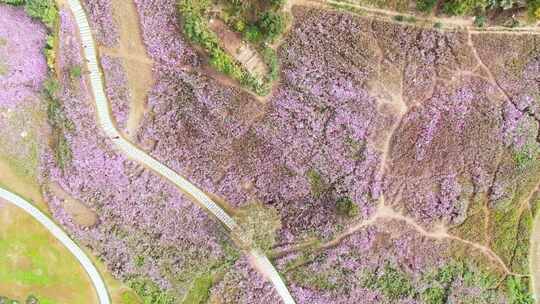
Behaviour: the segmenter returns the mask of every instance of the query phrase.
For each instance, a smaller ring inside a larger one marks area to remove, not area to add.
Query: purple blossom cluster
[[[152,59],[166,66],[177,67],[194,64],[198,62],[198,58],[195,53],[184,39],[177,19],[176,4],[177,0],[134,0],[139,13],[140,21],[142,27],[143,39],[147,49]]]
[[[47,67],[45,59],[42,54],[42,50],[45,46],[46,30],[43,25],[33,20],[27,15],[23,9],[14,7],[7,5],[0,5],[0,106],[12,108],[30,100],[35,100],[47,75]]]
[[[223,260],[221,242],[227,242],[218,223],[208,217],[205,211],[195,205],[182,195],[176,187],[167,183],[159,176],[131,161],[115,151],[111,143],[101,132],[95,120],[95,114],[87,84],[82,77],[74,87],[68,77],[61,77],[61,90],[57,96],[63,107],[66,117],[73,122],[73,130],[65,134],[72,153],[72,161],[61,170],[55,162],[54,152],[47,148],[42,152],[41,167],[41,182],[45,185],[44,191],[55,219],[66,227],[68,231],[105,261],[109,269],[118,277],[125,279],[136,277],[149,278],[162,288],[172,290],[174,285],[175,295],[181,297],[191,285],[193,277],[188,273],[204,271]],[[73,43],[77,38],[72,16],[66,11],[61,11],[59,63],[82,65],[81,56],[65,57],[80,53],[80,43]],[[73,198],[79,200],[98,216],[99,223],[91,227],[82,227],[63,209],[62,199],[46,187],[50,183],[56,183]],[[182,283],[176,280],[184,275]],[[60,70],[65,71],[67,67],[61,66]]]
[[[101,66],[103,70],[105,79],[105,89],[107,96],[112,108],[112,113],[117,125],[121,129],[125,129],[127,122],[131,97],[130,91],[129,90],[127,76],[121,59],[108,56],[101,56]]]
[[[113,14],[112,1],[108,0],[83,0],[82,3],[90,19],[90,24],[94,34],[95,39],[101,44],[107,47],[113,47],[117,45],[119,41],[119,33],[118,26],[114,18]]]

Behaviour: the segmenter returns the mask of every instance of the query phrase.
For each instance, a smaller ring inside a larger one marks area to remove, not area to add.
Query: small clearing
[[[50,183],[48,186],[49,190],[56,196],[62,200],[62,206],[64,210],[68,213],[77,225],[84,228],[93,226],[97,223],[98,219],[96,214],[81,202],[77,200],[72,197],[67,193],[56,183]]]

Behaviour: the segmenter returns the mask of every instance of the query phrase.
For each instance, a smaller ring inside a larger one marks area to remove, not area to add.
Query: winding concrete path
[[[0,198],[20,208],[29,214],[41,224],[57,239],[71,252],[85,270],[87,273],[96,291],[100,304],[109,304],[111,303],[106,286],[100,274],[92,262],[81,248],[56,224],[46,215],[30,203],[19,196],[7,190],[0,188]]]
[[[108,101],[105,94],[102,73],[98,64],[96,49],[89,24],[88,20],[79,0],[68,0],[67,2],[75,17],[83,47],[84,55],[89,73],[91,88],[97,108],[98,120],[105,134],[111,139],[118,149],[130,158],[146,166],[167,179],[193,198],[222,222],[226,227],[232,231],[238,231],[238,225],[225,211],[202,191],[193,184],[131,143],[122,136],[115,126],[111,115]],[[295,303],[284,282],[266,256],[256,249],[249,251],[249,254],[263,273],[272,283],[285,304],[295,304]]]

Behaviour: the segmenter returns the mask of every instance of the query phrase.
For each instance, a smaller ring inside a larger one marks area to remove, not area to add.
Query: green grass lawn
[[[86,274],[83,269],[67,249],[36,221],[17,207],[3,203],[0,210],[0,294],[23,302],[30,293],[40,299],[40,303],[97,303],[94,290]]]

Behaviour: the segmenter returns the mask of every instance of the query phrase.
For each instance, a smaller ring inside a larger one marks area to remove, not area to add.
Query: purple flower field
[[[535,35],[493,34],[447,31],[363,17],[335,10],[298,6],[292,7],[292,25],[277,48],[281,76],[269,96],[260,99],[209,71],[208,58],[183,38],[174,0],[135,0],[145,46],[153,62],[154,85],[148,93],[147,110],[138,128],[134,143],[214,197],[241,223],[247,223],[284,280],[297,304],[362,303],[511,303],[515,297],[533,301],[528,290],[530,230],[537,209],[540,178],[540,40]],[[39,146],[39,179],[54,219],[104,263],[111,273],[136,291],[145,303],[281,304],[281,298],[219,222],[160,176],[123,155],[103,133],[98,123],[75,21],[67,7],[61,7],[55,72],[56,90],[47,90],[50,127],[44,129],[52,144]],[[40,99],[48,68],[42,52],[47,34],[44,27],[20,10],[0,4],[0,108],[17,108]],[[125,130],[132,98],[121,56],[100,56],[106,92],[118,129]],[[112,11],[113,1],[83,1],[97,42],[103,47],[113,47],[119,43],[119,31]],[[56,185],[87,208],[98,220],[91,225],[83,225],[68,211]]]

